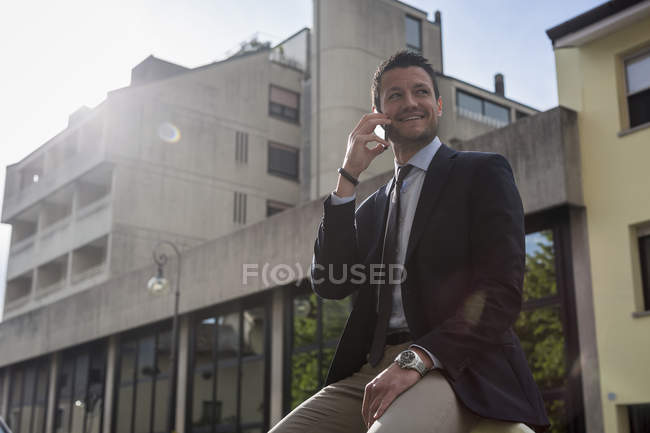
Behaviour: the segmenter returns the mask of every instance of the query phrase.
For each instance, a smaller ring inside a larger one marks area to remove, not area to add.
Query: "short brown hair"
[[[421,68],[425,70],[432,80],[436,100],[440,96],[435,71],[427,59],[418,53],[408,50],[400,50],[389,58],[380,64],[374,74],[371,90],[371,95],[373,103],[377,111],[381,111],[380,102],[380,91],[381,79],[384,73],[395,68],[405,68],[413,66]]]

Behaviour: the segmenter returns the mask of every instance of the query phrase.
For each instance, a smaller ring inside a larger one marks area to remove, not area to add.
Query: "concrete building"
[[[628,381],[639,379],[630,362],[623,377],[603,352],[603,333],[617,332],[613,349],[621,353],[628,334],[642,360],[643,319],[635,318],[617,328],[603,308],[621,300],[609,290],[612,284],[626,288],[618,270],[601,277],[590,260],[599,256],[598,271],[607,272],[602,260],[605,245],[622,241],[620,223],[643,239],[646,219],[631,200],[611,214],[602,190],[621,200],[629,176],[644,180],[631,161],[619,159],[585,127],[618,128],[593,100],[597,86],[611,85],[609,75],[592,79],[592,62],[646,44],[645,21],[595,51],[557,48],[560,101],[568,106],[542,113],[505,97],[503,77],[497,73],[493,92],[443,74],[440,14],[430,22],[425,12],[394,0],[314,1],[314,29],[303,29],[274,48],[254,42],[227,60],[191,69],[150,57],[133,69],[131,86],[110,92],[101,106],[72,114],[68,128],[8,170],[2,221],[13,225],[4,320],[0,325],[0,412],[17,432],[158,432],[167,429],[167,414],[172,411],[177,432],[264,431],[322,385],[329,361],[350,307],[349,301],[325,301],[312,295],[306,280],[314,238],[322,210],[321,197],[333,189],[350,128],[370,109],[370,78],[377,63],[401,47],[423,51],[437,69],[445,108],[439,136],[454,147],[503,153],[513,166],[526,211],[528,271],[523,312],[515,325],[557,432],[628,431],[612,425],[613,411],[624,426],[629,404],[650,402],[642,383],[629,395]],[[173,286],[180,283],[180,328],[176,396],[170,409],[172,294],[154,296],[145,286],[157,270],[151,261],[151,251],[160,240],[170,240],[181,248],[181,262],[172,256],[163,271]],[[385,154],[366,175],[358,191],[361,200],[390,178],[391,160]],[[621,268],[629,269],[631,299],[643,299],[642,259],[628,259],[620,252]],[[614,6],[609,2],[605,22],[620,14],[638,17],[638,5]],[[598,169],[603,154],[618,163],[605,188]],[[641,150],[645,130],[637,129],[621,138]],[[609,407],[608,392],[615,393],[614,410]],[[582,30],[568,24],[566,36]],[[570,65],[586,65],[583,76]],[[641,302],[631,310],[644,317]],[[576,92],[582,82],[590,92]],[[643,196],[640,188],[626,197]],[[179,282],[175,272],[182,263]]]

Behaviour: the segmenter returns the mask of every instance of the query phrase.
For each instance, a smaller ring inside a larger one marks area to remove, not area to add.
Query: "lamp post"
[[[149,292],[156,293],[166,292],[169,287],[169,282],[164,276],[163,272],[168,260],[168,256],[163,252],[160,251],[163,246],[167,246],[173,249],[177,257],[177,277],[174,292],[174,311],[172,329],[172,335],[170,355],[171,355],[171,364],[170,387],[168,409],[169,414],[168,421],[168,432],[175,432],[175,409],[177,385],[178,355],[178,319],[181,269],[181,254],[177,246],[171,242],[167,241],[161,241],[155,247],[152,252],[154,262],[158,267],[156,276],[152,277],[148,283]]]

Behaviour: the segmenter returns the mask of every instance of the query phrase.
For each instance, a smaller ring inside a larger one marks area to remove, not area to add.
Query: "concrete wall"
[[[623,58],[650,44],[650,18],[646,18],[580,47],[559,49],[555,50],[560,103],[578,111],[581,164],[589,242],[590,276],[592,280],[601,387],[600,401],[603,409],[604,432],[619,432],[628,420],[624,405],[650,402],[650,345],[647,338],[650,333],[650,315],[643,314],[642,295],[637,239],[641,231],[650,227],[650,201],[648,193],[650,178],[647,163],[650,159],[650,127],[626,134],[627,125]]]
[[[299,183],[267,173],[268,142],[272,141],[302,148],[301,125],[269,117],[269,85],[274,84],[300,93],[302,89],[302,72],[269,62],[267,50],[198,69],[167,80],[116,92],[109,97],[110,114],[108,118],[110,134],[107,147],[110,160],[116,164],[113,209],[115,228],[119,233],[114,239],[113,272],[123,271],[150,262],[151,249],[160,238],[172,238],[188,247],[239,229],[243,226],[233,220],[234,191],[246,194],[246,223],[251,224],[266,218],[266,201],[272,200],[295,205],[300,199]],[[248,134],[248,162],[235,162],[235,138],[238,131]],[[166,139],[164,128],[175,127],[179,135]]]
[[[458,150],[470,150],[495,152],[504,155],[512,166],[526,213],[531,213],[551,208],[560,204],[583,206],[581,187],[581,170],[577,131],[576,114],[570,110],[559,107],[519,121],[508,126],[461,143],[457,146]]]

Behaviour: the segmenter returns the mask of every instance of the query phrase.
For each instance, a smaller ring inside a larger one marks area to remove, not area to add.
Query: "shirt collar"
[[[436,136],[430,143],[421,149],[414,155],[410,159],[407,164],[412,165],[426,172],[432,160],[442,144],[438,136]],[[394,172],[395,178],[397,175],[397,171],[400,166],[395,159],[393,164],[395,165]]]

